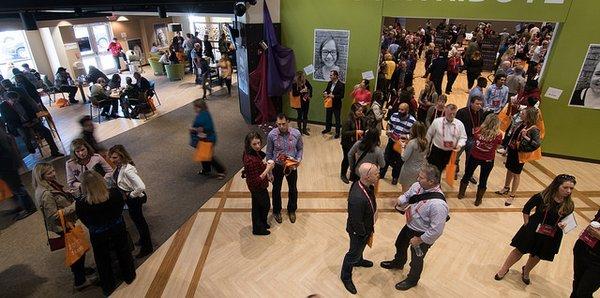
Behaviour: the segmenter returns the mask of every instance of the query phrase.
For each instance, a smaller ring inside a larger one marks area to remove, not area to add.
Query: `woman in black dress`
[[[576,181],[574,176],[562,174],[555,177],[551,184],[541,192],[530,198],[523,208],[523,214],[524,224],[519,230],[513,238],[510,245],[515,247],[510,253],[501,268],[499,269],[494,278],[497,280],[503,279],[509,271],[510,267],[520,260],[524,254],[530,254],[526,264],[522,268],[522,274],[521,279],[526,285],[530,284],[529,273],[537,264],[541,260],[552,261],[555,255],[559,250],[563,233],[564,223],[559,222],[574,211],[574,204],[571,198],[571,194],[575,186]],[[530,216],[530,212],[535,207],[535,214]]]

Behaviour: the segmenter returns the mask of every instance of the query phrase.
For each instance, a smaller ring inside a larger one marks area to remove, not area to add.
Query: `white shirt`
[[[454,119],[450,122],[444,117],[440,117],[433,120],[427,132],[427,139],[429,143],[434,145],[440,149],[447,151],[451,151],[464,146],[466,142],[467,137],[464,125],[460,120]]]

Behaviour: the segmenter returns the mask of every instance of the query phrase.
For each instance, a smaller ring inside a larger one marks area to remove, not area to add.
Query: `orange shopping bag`
[[[10,188],[6,183],[4,180],[0,179],[0,201],[2,201],[12,197],[13,195],[13,194]]]
[[[69,267],[81,258],[91,247],[86,237],[86,233],[81,226],[77,225],[73,228],[67,231],[65,223],[63,211],[59,209],[58,213],[64,233],[65,251],[66,256],[65,261],[65,265]]]
[[[294,109],[298,109],[301,108],[300,96],[293,96],[292,92],[290,90],[289,95],[289,101],[290,107]]]
[[[445,172],[445,176],[447,184],[452,187],[454,183],[455,174],[456,166],[455,162],[456,162],[457,151],[452,151],[452,153],[449,162],[446,167]]]
[[[196,147],[196,149],[193,160],[199,162],[212,161],[213,151],[213,142],[199,141]]]
[[[324,102],[324,107],[327,108],[332,108],[333,106],[333,102],[332,97],[325,97]]]
[[[393,146],[393,150],[400,154],[402,154],[403,150],[402,144],[403,146],[403,144],[401,140],[398,140],[394,142]]]

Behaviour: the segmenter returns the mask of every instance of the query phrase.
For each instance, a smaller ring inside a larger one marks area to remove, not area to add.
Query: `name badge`
[[[444,148],[451,149],[455,148],[454,147],[454,142],[452,141],[443,141],[443,144]]]
[[[554,237],[556,232],[556,228],[552,226],[545,224],[538,224],[538,226],[536,230],[536,234],[537,233],[551,237]]]
[[[595,248],[596,244],[598,243],[598,239],[597,239],[590,234],[587,230],[584,230],[582,234],[580,235],[579,239],[581,240],[592,249]]]
[[[494,107],[498,107],[500,104],[500,100],[498,99],[494,99],[493,101],[492,99],[492,104]]]

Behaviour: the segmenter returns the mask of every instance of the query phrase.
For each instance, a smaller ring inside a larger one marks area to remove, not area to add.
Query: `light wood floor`
[[[138,278],[130,285],[123,284],[112,296],[117,297],[302,297],[317,293],[325,297],[349,296],[339,279],[342,259],[348,248],[348,238],[345,229],[348,186],[339,179],[341,149],[339,141],[314,133],[305,139],[304,159],[299,171],[299,206],[297,223],[291,224],[284,211],[284,223],[278,224],[270,217],[272,235],[259,237],[251,235],[250,201],[245,182],[238,173],[155,253],[138,270]],[[492,192],[502,187],[505,171],[499,155],[488,185],[489,191],[480,207],[473,206],[474,188],[470,188],[466,199],[456,200],[456,189],[445,184],[441,185],[448,196],[452,218],[442,236],[427,255],[423,274],[419,286],[404,293],[411,297],[454,297],[497,296],[516,297],[532,296],[547,297],[566,297],[570,294],[572,273],[572,247],[579,233],[599,208],[600,198],[600,184],[593,176],[600,171],[600,165],[550,158],[526,165],[517,199],[512,207],[504,207],[502,198]],[[574,174],[578,181],[575,195],[576,217],[580,226],[564,237],[560,252],[553,262],[541,262],[531,274],[532,284],[526,287],[520,280],[520,269],[525,259],[516,264],[504,280],[499,282],[493,279],[494,274],[511,249],[509,242],[522,223],[521,208],[528,198],[549,183],[554,175],[564,172]],[[354,270],[354,279],[360,297],[387,297],[401,295],[393,286],[407,275],[407,271],[389,271],[378,267],[379,262],[393,257],[395,238],[405,222],[404,217],[392,210],[393,201],[400,193],[399,186],[392,186],[389,180],[382,180],[378,200],[381,214],[375,228],[375,243],[372,249],[366,248],[364,256],[377,264],[372,268],[359,268]],[[322,127],[311,125],[313,132],[319,132]],[[284,207],[287,200],[284,193]]]

